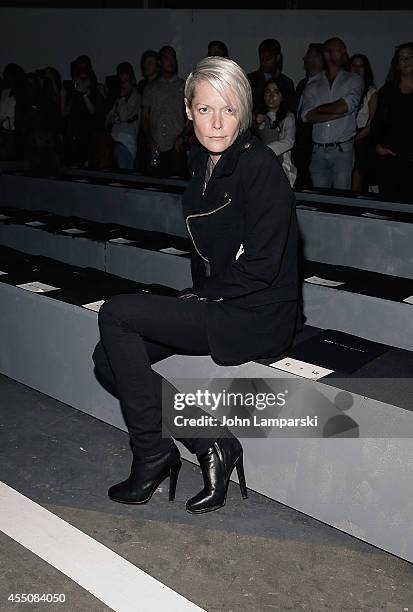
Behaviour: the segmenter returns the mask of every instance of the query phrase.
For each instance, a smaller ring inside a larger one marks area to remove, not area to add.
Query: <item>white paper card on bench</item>
[[[100,300],[95,302],[84,304],[83,307],[97,312],[101,309],[100,308],[105,301],[106,300]]]
[[[403,302],[410,304],[413,304],[413,295],[411,296],[410,296],[404,299]]]
[[[26,222],[25,225],[34,227],[38,227],[43,226],[48,224],[46,222],[38,221],[32,221],[30,222]]]
[[[329,369],[288,357],[270,364],[271,367],[293,374],[309,379],[316,380],[334,372],[335,371]]]
[[[132,240],[121,237],[117,237],[119,238],[115,238],[109,239],[109,242],[123,244],[129,244],[135,242]]]
[[[82,234],[86,233],[86,230],[84,230],[77,228],[66,228],[68,229],[64,229],[61,231],[67,233],[72,234]]]
[[[316,211],[320,210],[319,209],[319,208],[302,204],[297,204],[296,207],[297,208],[305,210]]]
[[[361,216],[369,218],[380,219],[384,219],[384,220],[393,218],[391,216],[377,213],[365,212],[367,213],[362,213]]]
[[[0,217],[0,221],[3,220],[11,219],[12,217],[8,215],[2,214],[1,212]]]
[[[0,276],[2,275],[6,275],[9,273],[0,270]]]
[[[186,255],[190,253],[187,251],[180,250],[173,247],[166,247],[168,248],[163,248],[158,251],[168,254],[177,255]]]
[[[29,291],[41,293],[56,290],[60,289],[59,288],[39,282],[40,281],[35,281],[31,282],[18,285],[16,286],[18,287]]]
[[[331,280],[322,278],[317,276],[312,276],[305,279],[304,280],[309,283],[325,286],[332,287],[337,287],[341,285],[346,284],[344,282]]]

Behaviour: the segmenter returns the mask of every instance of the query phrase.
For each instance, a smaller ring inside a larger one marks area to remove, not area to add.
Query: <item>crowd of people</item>
[[[410,173],[413,169],[413,42],[404,43],[396,47],[385,84],[379,89],[375,84],[370,61],[364,54],[357,53],[349,57],[345,43],[335,36],[322,43],[311,43],[303,56],[304,78],[296,85],[283,71],[283,54],[279,41],[267,38],[258,46],[259,68],[248,75],[253,97],[253,131],[277,156],[292,186],[297,189],[316,188],[351,190],[360,194],[378,190],[382,198],[408,200],[411,196]],[[140,66],[142,77],[138,82],[133,65],[126,61],[117,65],[116,72],[99,84],[89,56],[79,56],[70,65],[71,80],[64,81],[57,70],[51,67],[27,73],[17,64],[6,65],[0,83],[0,160],[28,159],[34,172],[58,172],[63,166],[128,170],[152,176],[188,178],[187,155],[196,137],[185,113],[184,96],[184,80],[178,76],[178,62],[174,47],[164,45],[158,52],[149,49],[142,55]],[[206,56],[229,57],[228,47],[221,41],[210,41]]]

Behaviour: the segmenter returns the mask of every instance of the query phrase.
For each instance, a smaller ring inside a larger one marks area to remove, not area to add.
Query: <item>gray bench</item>
[[[379,425],[393,428],[386,430],[394,437],[382,439],[364,437],[359,439],[244,439],[246,477],[249,488],[413,562],[412,501],[412,473],[409,467],[412,441],[408,438],[398,439],[402,430],[404,435],[413,433],[413,414],[405,410],[357,394],[351,414],[364,427],[363,436],[368,436]],[[100,386],[94,376],[91,354],[99,338],[96,312],[0,283],[2,310],[0,325],[2,348],[0,352],[0,372],[103,421],[125,430],[118,401]],[[227,368],[218,366],[209,358],[198,357],[190,358],[174,356],[154,366],[166,379],[189,378],[284,377],[280,371],[253,363]],[[182,448],[183,457],[194,462],[195,458]],[[328,392],[338,392],[333,387]]]

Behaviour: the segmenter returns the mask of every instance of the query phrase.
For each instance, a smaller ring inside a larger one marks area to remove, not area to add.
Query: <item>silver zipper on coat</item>
[[[220,210],[229,205],[233,198],[229,198],[228,202],[213,210],[206,213],[201,213],[189,215],[186,218],[186,224],[188,233],[190,236],[196,250],[198,254],[206,263],[210,264],[209,260],[202,255],[197,246],[191,231],[189,227],[189,219],[198,217],[202,217],[210,215]]]

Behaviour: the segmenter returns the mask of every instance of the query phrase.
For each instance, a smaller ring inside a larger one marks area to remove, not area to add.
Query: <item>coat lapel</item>
[[[208,212],[222,205],[219,189],[219,179],[223,177],[232,175],[237,165],[240,154],[248,148],[251,135],[249,131],[239,135],[232,145],[224,152],[215,167],[207,185],[204,196],[202,196],[202,191],[205,178],[206,166],[209,153],[205,148],[198,144],[192,149],[189,158],[189,163],[192,170],[192,178],[189,184],[185,199],[188,203],[185,207],[185,214],[194,214]]]

